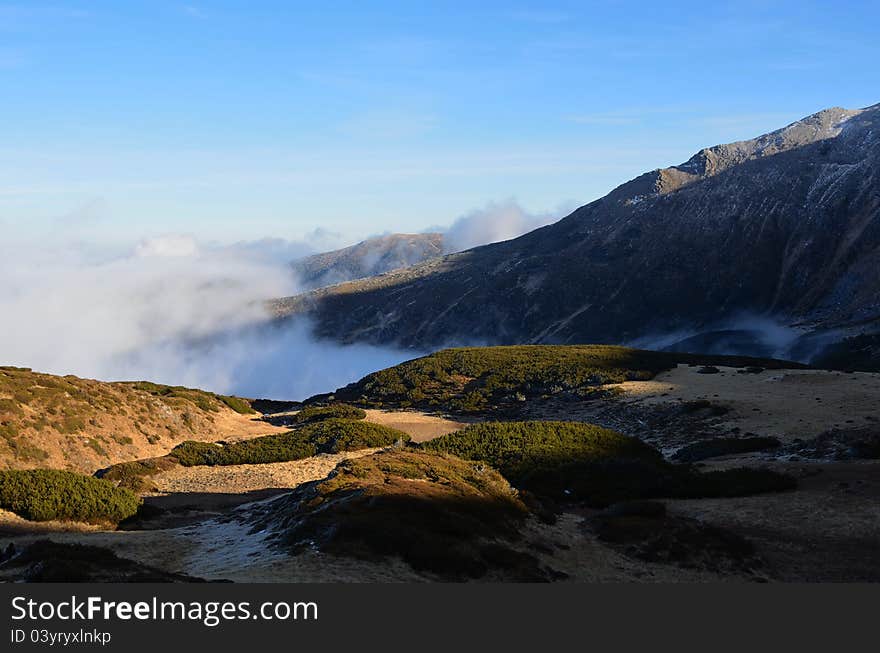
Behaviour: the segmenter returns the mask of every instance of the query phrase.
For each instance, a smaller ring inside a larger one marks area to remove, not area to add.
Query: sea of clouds
[[[251,397],[298,399],[333,390],[368,373],[425,353],[417,351],[362,345],[343,345],[314,339],[306,319],[290,320],[280,327],[273,324],[264,301],[295,294],[301,290],[289,262],[344,238],[318,233],[320,244],[272,239],[226,245],[214,244],[184,233],[145,238],[128,247],[103,250],[72,238],[48,238],[32,242],[11,238],[0,244],[0,364],[24,366],[40,371],[107,380],[147,380]],[[461,217],[445,233],[456,250],[513,237],[551,220],[552,216],[531,216],[513,202],[502,202]]]
[[[305,321],[295,322],[282,329],[270,327],[264,300],[294,294],[299,290],[287,264],[290,247],[281,255],[277,242],[220,246],[203,244],[191,236],[176,234],[143,240],[123,254],[97,258],[76,243],[0,245],[0,275],[4,279],[0,300],[2,319],[0,358],[4,364],[26,366],[41,371],[109,380],[145,379],[255,397],[298,398],[333,389],[367,373],[413,356],[389,348],[347,347],[315,342]]]

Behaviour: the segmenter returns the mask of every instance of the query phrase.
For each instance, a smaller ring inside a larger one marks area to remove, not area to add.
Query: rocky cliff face
[[[880,104],[863,110],[830,109],[753,140],[704,149],[682,165],[646,173],[555,223],[511,241],[481,247],[380,276],[276,302],[278,316],[307,312],[314,318],[318,335],[344,341],[365,341],[429,348],[452,342],[514,343],[519,342],[624,342],[659,333],[708,330],[730,318],[749,313],[809,329],[852,329],[880,321]]]

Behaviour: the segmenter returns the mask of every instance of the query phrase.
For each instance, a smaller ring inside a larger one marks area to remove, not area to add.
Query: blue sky
[[[188,232],[223,242],[272,236],[296,240],[319,226],[354,238],[384,231],[414,231],[446,223],[488,202],[514,198],[531,211],[551,210],[563,203],[585,203],[644,170],[682,162],[700,147],[758,135],[828,106],[860,107],[880,102],[880,4],[873,2],[390,2],[59,2],[0,3],[0,220],[12,235],[68,234],[85,240],[114,242],[171,232]]]

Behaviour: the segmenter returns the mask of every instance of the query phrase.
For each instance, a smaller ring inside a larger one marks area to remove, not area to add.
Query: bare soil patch
[[[620,384],[625,402],[647,407],[670,403],[692,402],[704,400],[726,407],[728,411],[716,420],[720,430],[738,429],[742,432],[779,438],[785,445],[796,438],[807,439],[831,429],[863,425],[880,421],[880,374],[839,372],[818,370],[768,370],[758,373],[740,373],[734,368],[720,367],[718,374],[700,374],[698,368],[679,365],[676,369],[661,373],[651,381],[633,381]]]
[[[367,416],[366,421],[400,430],[410,435],[413,442],[424,442],[461,429],[471,423],[418,411],[389,411],[374,409],[366,409]]]

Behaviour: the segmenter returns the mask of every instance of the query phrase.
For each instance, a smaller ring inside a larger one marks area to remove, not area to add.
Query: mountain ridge
[[[316,335],[346,342],[362,341],[426,348],[453,343],[511,344],[533,342],[621,342],[684,328],[705,328],[739,314],[767,315],[806,330],[844,328],[880,322],[880,156],[880,104],[857,110],[827,109],[758,138],[703,149],[683,164],[639,176],[557,222],[509,241],[479,247],[371,278],[276,301],[271,306],[280,319],[307,312],[314,320]]]
[[[348,247],[312,255],[293,261],[291,265],[301,284],[307,289],[313,289],[377,275],[385,272],[410,266],[444,254],[444,239],[442,233],[427,233],[413,234],[395,233],[369,238]]]

